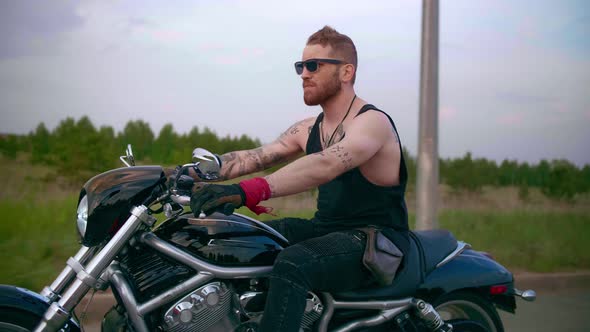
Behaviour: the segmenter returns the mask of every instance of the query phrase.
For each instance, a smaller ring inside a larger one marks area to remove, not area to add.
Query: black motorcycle
[[[231,331],[242,322],[259,318],[263,313],[268,287],[268,277],[277,254],[289,244],[283,236],[263,223],[236,213],[228,216],[220,213],[196,217],[184,208],[189,204],[193,179],[182,174],[191,167],[205,179],[214,179],[220,170],[213,155],[204,149],[195,149],[192,163],[184,165],[172,181],[160,166],[135,166],[130,145],[121,160],[129,167],[115,169],[96,176],[86,183],[80,193],[77,210],[77,226],[82,246],[53,283],[39,294],[14,286],[0,285],[0,331],[81,331],[81,327],[74,313],[75,308],[90,290],[105,290],[110,287],[117,304],[106,313],[102,321],[102,331]],[[536,292],[529,290],[522,292],[514,288],[512,274],[487,254],[472,250],[468,244],[456,240],[450,232],[442,230],[412,232],[411,248],[391,285],[384,287],[374,287],[339,293],[309,292],[300,331],[443,331],[500,332],[504,330],[496,308],[514,313],[516,295],[532,302]],[[164,213],[167,219],[159,223],[153,215]]]

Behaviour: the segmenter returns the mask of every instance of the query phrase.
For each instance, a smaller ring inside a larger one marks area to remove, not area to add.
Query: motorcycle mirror
[[[205,149],[201,148],[197,148],[193,150],[192,159],[195,164],[194,167],[198,176],[205,180],[218,180],[220,177],[221,162],[219,157]]]
[[[125,156],[120,156],[120,160],[128,167],[135,166],[135,162],[132,150],[132,148],[131,144],[128,144],[127,147]]]
[[[192,155],[192,159],[195,163],[203,160],[206,161],[213,161],[217,163],[219,163],[218,159],[217,158],[214,154],[207,150],[202,148],[195,148],[193,151]]]

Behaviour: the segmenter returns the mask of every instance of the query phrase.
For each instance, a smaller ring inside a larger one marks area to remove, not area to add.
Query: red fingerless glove
[[[261,177],[257,177],[239,182],[239,185],[245,194],[246,199],[244,203],[245,206],[258,215],[262,213],[266,213],[271,214],[272,208],[257,205],[262,201],[271,198],[271,192],[270,187],[268,183],[265,179]]]

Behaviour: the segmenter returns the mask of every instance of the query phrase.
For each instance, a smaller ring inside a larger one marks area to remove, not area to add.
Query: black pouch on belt
[[[403,258],[403,254],[393,242],[382,233],[380,229],[373,227],[358,228],[367,235],[367,241],[365,251],[363,257],[363,264],[372,274],[379,285],[384,286],[391,284],[400,265]]]

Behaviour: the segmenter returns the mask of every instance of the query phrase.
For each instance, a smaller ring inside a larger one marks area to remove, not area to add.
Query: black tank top
[[[407,182],[407,171],[400,140],[400,147],[401,159],[399,171],[400,185],[392,186],[378,186],[368,181],[362,174],[358,167],[347,171],[331,181],[319,186],[319,193],[315,217],[317,225],[328,230],[336,230],[347,229],[369,225],[376,225],[394,228],[399,231],[408,231],[408,218],[404,195]],[[319,125],[323,118],[323,112],[318,117],[309,135],[306,147],[306,154],[312,154],[322,150]],[[387,116],[396,134],[397,130],[393,121],[389,115],[372,105],[368,104],[362,107],[357,116],[367,111],[372,110],[381,112]]]

